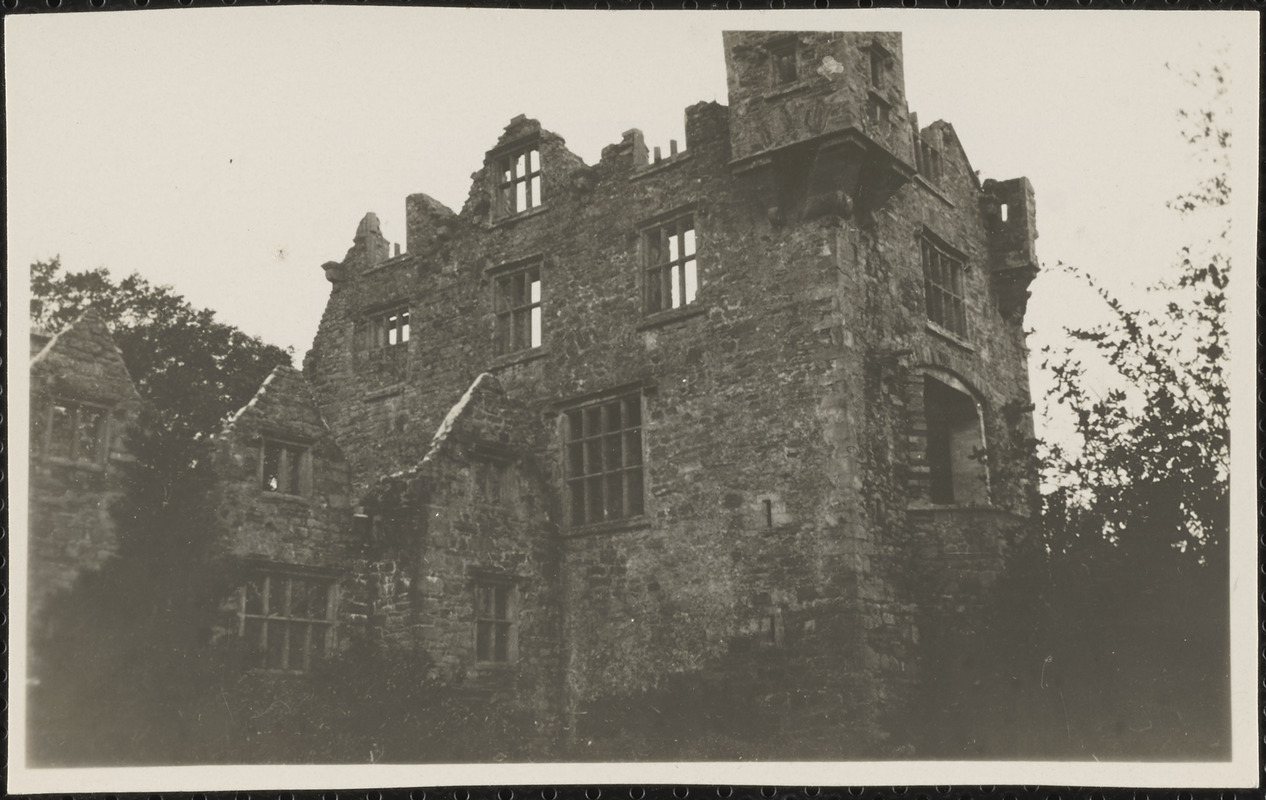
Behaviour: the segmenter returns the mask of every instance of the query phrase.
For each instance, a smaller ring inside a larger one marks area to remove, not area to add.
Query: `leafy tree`
[[[221,419],[245,404],[274,366],[291,361],[291,353],[216,320],[213,310],[195,308],[169,286],[155,286],[135,273],[116,281],[106,268],[64,273],[59,257],[31,264],[31,313],[33,324],[55,332],[64,328],[90,306],[107,322],[141,396],[153,406],[160,428],[184,438],[214,432]]]
[[[1226,246],[1230,226],[1223,219],[1221,230],[1205,243],[1181,248],[1170,278],[1153,286],[1140,304],[1124,301],[1081,268],[1063,267],[1098,293],[1108,317],[1104,324],[1067,330],[1068,346],[1044,349],[1042,367],[1050,376],[1049,406],[1069,413],[1073,435],[1063,443],[1046,443],[1043,518],[1049,580],[1032,582],[1044,596],[1047,620],[1039,637],[1043,655],[1040,692],[1055,716],[1046,728],[1065,732],[1069,755],[1100,758],[1229,757],[1230,740],[1228,590],[1229,474],[1227,290],[1231,265]],[[1219,216],[1231,193],[1225,68],[1216,66],[1206,74],[1189,76],[1189,82],[1206,93],[1207,105],[1196,112],[1179,112],[1183,133],[1212,175],[1168,204],[1180,217]]]
[[[1175,276],[1149,290],[1162,301],[1159,311],[1128,304],[1076,267],[1063,267],[1095,289],[1110,317],[1102,325],[1066,330],[1072,343],[1061,349],[1044,348],[1042,366],[1053,380],[1048,399],[1070,411],[1075,432],[1070,444],[1050,444],[1045,458],[1051,490],[1045,495],[1045,516],[1052,549],[1059,553],[1107,548],[1130,552],[1157,552],[1185,556],[1188,561],[1225,563],[1226,537],[1229,525],[1228,462],[1229,457],[1226,311],[1230,258],[1225,251],[1228,229],[1224,224],[1220,234],[1205,247],[1184,247],[1175,266]],[[1226,124],[1226,71],[1215,65],[1208,74],[1189,77],[1193,85],[1212,88],[1209,105],[1196,112],[1179,111],[1185,135],[1214,173],[1169,205],[1184,217],[1224,207],[1230,199],[1229,154],[1232,134]],[[1106,367],[1113,380],[1104,393],[1097,392],[1087,362],[1093,356],[1099,368]]]

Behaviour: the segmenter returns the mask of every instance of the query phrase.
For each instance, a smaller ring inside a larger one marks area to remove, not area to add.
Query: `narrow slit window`
[[[888,55],[882,48],[877,45],[872,45],[869,51],[869,60],[871,84],[875,89],[881,89],[886,85]]]
[[[767,528],[773,528],[773,516],[772,501],[766,498],[763,502],[763,507],[765,524]]]
[[[891,113],[889,103],[872,93],[868,99],[868,117],[871,124],[881,129],[886,131],[891,121]]]

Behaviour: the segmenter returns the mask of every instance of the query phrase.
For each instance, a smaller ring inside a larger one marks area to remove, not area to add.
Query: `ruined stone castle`
[[[1025,178],[981,181],[949,123],[921,126],[906,104],[899,33],[732,32],[723,36],[730,104],[701,103],[686,109],[685,144],[651,150],[633,129],[590,166],[530,117],[515,117],[487,153],[458,212],[421,193],[406,198],[405,250],[393,252],[373,213],[365,216],[344,259],[323,265],[331,295],[302,372],[280,367],[218,434],[219,505],[233,551],[252,570],[235,603],[245,670],[271,671],[297,682],[320,661],[345,654],[351,628],[369,629],[434,679],[533,717],[543,756],[583,756],[583,746],[653,727],[675,697],[713,698],[718,720],[821,742],[824,755],[883,753],[901,743],[888,720],[910,703],[930,665],[929,640],[943,659],[1025,530],[1037,478],[1024,450],[1032,432],[1023,315],[1037,264],[1033,189]],[[90,397],[55,376],[38,380],[49,416],[35,438],[34,516],[44,519],[108,487],[123,425],[137,401],[126,381]],[[32,552],[36,570],[66,571],[82,551],[109,553],[108,520],[78,518]],[[40,348],[37,373],[80,339],[101,339],[103,325],[90,318]],[[84,359],[117,357],[101,342]]]

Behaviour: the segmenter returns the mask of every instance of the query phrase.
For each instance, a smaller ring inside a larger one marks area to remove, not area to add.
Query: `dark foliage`
[[[213,311],[196,309],[168,287],[154,287],[134,274],[116,283],[105,269],[64,274],[57,259],[32,265],[32,321],[54,332],[65,327],[90,306],[107,322],[144,402],[140,420],[126,433],[134,462],[121,465],[126,492],[110,511],[116,523],[118,552],[100,571],[84,573],[71,591],[52,598],[30,649],[40,665],[40,682],[30,694],[32,764],[191,763],[208,753],[207,724],[198,710],[200,698],[218,696],[226,680],[235,679],[232,648],[210,646],[228,637],[233,616],[222,607],[237,583],[233,565],[223,559],[226,547],[213,503],[209,437],[225,416],[247,402],[272,368],[291,359],[287,352],[215,320]]]
[[[31,264],[32,324],[59,332],[90,306],[107,322],[141,396],[151,405],[156,415],[149,424],[186,442],[198,434],[213,433],[222,418],[244,405],[275,366],[291,361],[291,353],[216,320],[213,310],[197,309],[169,286],[154,286],[136,273],[116,281],[106,269],[65,273],[58,258]]]

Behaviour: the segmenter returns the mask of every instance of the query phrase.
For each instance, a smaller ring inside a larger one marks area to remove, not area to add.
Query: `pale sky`
[[[641,127],[652,146],[683,139],[684,107],[700,100],[726,101],[720,31],[728,27],[903,30],[907,97],[923,125],[941,117],[953,123],[975,168],[987,179],[1027,175],[1036,187],[1041,258],[1079,263],[1111,280],[1145,279],[1169,262],[1185,234],[1163,202],[1189,185],[1195,174],[1173,118],[1178,107],[1193,103],[1165,62],[1197,67],[1257,22],[1252,14],[951,12],[623,13],[320,7],[264,7],[7,17],[9,269],[21,277],[31,261],[59,254],[68,270],[105,266],[119,276],[135,270],[218,312],[222,319],[302,355],[310,345],[329,289],[319,265],[343,257],[360,216],[375,210],[389,240],[403,242],[404,197],[422,191],[459,210],[474,172],[506,123],[519,112],[538,118],[590,164],[628,128]],[[1069,305],[1046,276],[1035,283],[1029,323],[1043,335],[1064,320]],[[1255,61],[1234,76],[1235,81],[1255,81]]]
[[[120,277],[134,270],[217,312],[221,319],[303,355],[310,345],[330,288],[319,265],[342,258],[362,215],[375,211],[389,240],[403,242],[404,196],[422,191],[459,210],[474,172],[509,120],[520,112],[537,118],[590,164],[628,128],[642,128],[651,146],[683,141],[683,108],[701,100],[726,101],[721,29],[902,30],[908,103],[924,125],[941,118],[951,122],[981,178],[1028,177],[1035,186],[1042,262],[1075,262],[1120,291],[1162,275],[1182,243],[1206,238],[1211,228],[1182,223],[1164,205],[1202,174],[1180,138],[1175,112],[1200,103],[1164,64],[1201,69],[1217,58],[1229,66],[1235,98],[1233,327],[1234,387],[1245,401],[1233,406],[1233,428],[1252,441],[1254,402],[1254,244],[1257,188],[1258,16],[1252,12],[977,12],[893,11],[757,12],[545,12],[363,7],[290,6],[5,16],[11,360],[24,357],[25,277],[30,261],[58,255],[71,271],[104,266]],[[1082,765],[1076,774],[1013,764],[984,773],[967,763],[935,772],[940,783],[1043,783],[1105,785],[1232,785],[1221,765],[1176,772],[1167,765]],[[1255,779],[1252,568],[1244,567],[1245,585],[1232,602],[1249,622],[1234,641],[1235,685],[1249,711],[1236,717],[1236,776]],[[1058,338],[1059,325],[1090,320],[1091,298],[1049,271],[1035,282],[1027,322],[1032,350]],[[1233,563],[1253,564],[1253,447],[1233,448],[1232,499],[1248,520],[1233,544]],[[835,773],[824,766],[788,773],[782,782],[895,784],[886,766]],[[777,772],[764,765],[761,773],[690,773],[704,782],[777,783]],[[309,771],[304,785],[351,785],[346,773]],[[170,788],[179,784],[161,776],[126,786]],[[240,779],[204,775],[193,789]],[[299,786],[288,778],[262,778],[253,785]],[[615,770],[598,779],[644,780]],[[409,773],[399,785],[437,780]],[[380,773],[364,786],[394,782]],[[97,774],[91,788],[112,787]]]

